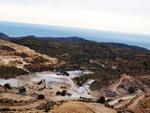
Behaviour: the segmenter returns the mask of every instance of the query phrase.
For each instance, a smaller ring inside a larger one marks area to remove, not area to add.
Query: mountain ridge
[[[0,32],[0,39],[5,40],[10,40],[11,38],[7,35],[3,33]]]
[[[120,43],[110,42],[105,42],[108,44],[116,48],[130,49],[133,50],[143,50],[141,51],[145,50],[149,50],[147,49],[146,48],[134,45],[129,45],[124,43]]]
[[[37,37],[37,38],[45,40],[59,41],[72,42],[79,42],[90,41],[83,38],[80,38],[76,36],[71,36],[73,37],[56,37],[58,38],[50,37]]]
[[[89,40],[75,36],[67,37],[37,37],[33,35],[25,36],[21,37],[10,37],[7,35],[3,33],[0,33],[0,39],[9,41],[14,39],[15,38],[15,39],[22,38],[26,38],[31,37],[40,39],[45,40],[59,41],[70,42],[74,42],[81,43],[79,42],[91,41]],[[134,45],[130,45],[123,43],[108,42],[98,42],[101,43],[105,43],[110,45],[116,48],[121,48],[135,50],[142,50],[146,51],[149,49],[146,49],[146,48]]]
[[[150,35],[146,34],[140,34],[132,33],[109,31],[87,29],[77,28],[64,27],[58,26],[50,26],[34,24],[21,23],[15,22],[8,22],[0,21],[0,32],[4,33],[12,37],[18,37],[23,36],[34,35],[38,37],[66,37],[75,36],[82,37],[86,39],[91,40],[91,39],[98,42],[115,42],[119,43],[122,42],[128,44],[136,45],[150,49],[150,43],[148,39],[149,39]]]

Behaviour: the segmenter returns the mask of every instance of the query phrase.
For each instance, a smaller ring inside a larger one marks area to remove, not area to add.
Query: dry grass
[[[50,111],[50,113],[96,113],[88,107],[82,102],[73,101],[69,101],[65,103],[60,106],[55,106],[53,110]]]

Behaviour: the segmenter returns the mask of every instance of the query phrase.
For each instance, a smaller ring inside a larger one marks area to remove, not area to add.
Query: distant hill
[[[127,49],[136,50],[147,51],[148,49],[142,47],[129,45],[121,43],[113,43],[110,42],[106,43],[116,48],[120,48]]]
[[[86,42],[91,40],[86,40],[86,39],[74,36],[75,37],[37,37],[33,35],[26,36],[22,37],[10,37],[7,35],[3,33],[0,33],[0,39],[9,41],[10,40],[16,39],[20,38],[18,39],[27,38],[32,38],[30,37],[35,38],[37,38],[43,40],[55,41],[64,42],[75,42],[77,43],[82,42]],[[141,47],[137,46],[129,45],[122,43],[109,42],[105,43],[108,44],[112,46],[112,47],[119,48],[128,49],[135,50],[148,51],[148,49]],[[101,41],[100,43],[102,43]]]
[[[36,37],[38,38],[44,40],[42,39],[47,40],[58,41],[71,42],[83,42],[88,41],[90,40],[82,39],[84,38],[74,37],[60,37],[56,38],[52,37]]]
[[[29,47],[37,52],[48,55],[48,56],[57,58],[61,61],[65,61],[69,65],[75,65],[81,67],[81,69],[87,69],[93,71],[93,70],[100,71],[103,73],[115,74],[118,73],[119,75],[123,73],[131,73],[144,72],[148,72],[150,64],[149,60],[150,60],[149,54],[150,56],[150,51],[145,51],[128,49],[118,48],[113,47],[109,44],[103,43],[94,42],[90,41],[77,43],[73,42],[58,41],[44,40],[38,39],[34,37],[30,37],[26,38],[10,40],[14,43]],[[112,70],[113,66],[117,68],[117,70]],[[105,70],[101,70],[101,68],[105,68]],[[64,66],[65,68],[68,66]]]
[[[33,35],[28,35],[30,36],[17,37],[13,37],[13,39],[16,38],[14,39],[19,38],[19,39],[26,38],[32,38],[30,37],[35,38],[43,40],[55,41],[59,41],[60,43],[60,41],[65,42],[77,42],[75,43],[90,41],[83,38],[75,37],[77,36],[71,37],[37,37]]]
[[[26,36],[30,35],[34,35],[38,37],[65,37],[76,36],[84,38],[88,40],[92,39],[93,41],[102,42],[115,42],[119,43],[123,41],[125,43],[130,45],[129,41],[132,40],[134,40],[133,45],[136,45],[150,49],[150,43],[149,39],[150,35],[142,34],[127,33],[110,31],[97,30],[77,28],[66,27],[56,26],[51,26],[32,24],[23,23],[9,22],[0,21],[0,32],[4,33],[12,37]]]
[[[10,37],[3,33],[0,33],[0,39],[5,40],[10,40]]]
[[[59,38],[53,37],[37,37],[33,35],[24,37],[25,38],[32,37],[44,40],[58,41],[67,42],[77,42],[77,43],[81,42],[85,42],[90,41],[83,38],[75,37],[57,37]],[[119,48],[128,49],[135,50],[148,51],[148,49],[141,47],[137,46],[129,45],[123,43],[107,42],[109,43],[105,43],[111,45],[112,47]]]
[[[75,37],[37,37],[33,35],[29,35],[31,36],[19,37],[17,38],[32,38],[30,37],[37,38],[42,40],[57,41],[62,42],[60,41],[65,42],[76,42],[77,43],[82,42],[86,42],[91,40],[87,40],[83,38]],[[141,47],[137,46],[129,45],[122,43],[109,42],[105,43],[108,44],[112,46],[112,47],[119,48],[128,49],[135,50],[148,51],[148,49]],[[104,42],[99,42],[102,43]]]

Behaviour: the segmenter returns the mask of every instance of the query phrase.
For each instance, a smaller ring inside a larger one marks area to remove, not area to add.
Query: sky
[[[150,0],[0,0],[0,21],[9,21],[18,22],[29,23],[40,24],[51,25],[62,26],[71,27],[84,28],[101,30],[116,31],[135,33],[150,34]]]

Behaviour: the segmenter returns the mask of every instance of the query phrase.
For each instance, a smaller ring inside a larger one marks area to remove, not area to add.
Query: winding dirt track
[[[126,75],[126,74],[122,74],[120,79],[118,79],[115,83],[111,85],[109,89],[113,92],[114,92],[118,95],[122,95],[121,94],[117,89],[120,84],[121,84],[124,79],[128,79],[131,78]]]
[[[140,101],[145,97],[144,93],[143,95],[139,96],[134,102],[127,107],[127,110],[133,111],[137,106]]]

